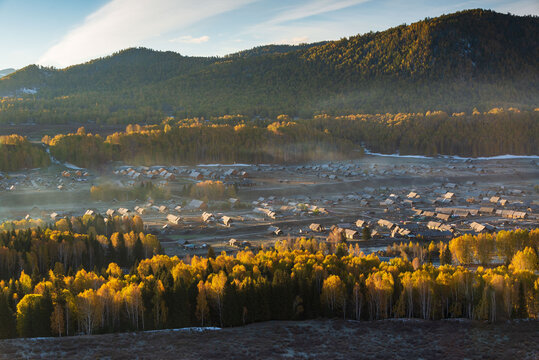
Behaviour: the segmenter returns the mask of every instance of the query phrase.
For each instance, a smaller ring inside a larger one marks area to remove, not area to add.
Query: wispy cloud
[[[197,44],[204,43],[209,41],[210,37],[206,35],[199,37],[196,38],[189,35],[187,36],[182,36],[178,38],[172,39],[171,38],[170,42],[174,42],[192,44]]]
[[[135,46],[140,46],[144,41],[153,39],[167,33],[194,25],[202,20],[243,6],[256,0],[199,0],[195,1],[187,0],[113,0],[86,18],[84,23],[72,30],[57,44],[51,47],[37,62],[44,65],[65,66],[82,62],[97,57],[107,55],[120,49]],[[191,38],[189,43],[205,42],[210,38],[203,37],[197,39]]]
[[[506,2],[501,4],[494,9],[502,12],[509,12],[513,14],[520,15],[539,15],[539,2],[536,0],[523,0],[521,1],[516,1]]]
[[[272,19],[267,22],[269,24],[279,24],[291,21],[302,19],[335,11],[340,10],[363,3],[370,1],[371,0],[339,0],[335,1],[321,0],[316,0],[294,7],[292,7],[282,12]]]
[[[292,45],[296,45],[309,42],[309,37],[307,36],[297,36],[299,37],[288,38],[284,38],[279,40],[278,42],[284,44]]]
[[[265,21],[254,25],[248,28],[244,33],[260,38],[265,38],[270,43],[289,44],[294,45],[311,41],[326,40],[332,38],[334,34],[341,32],[342,37],[342,28],[350,25],[331,17],[331,13],[371,1],[372,0],[312,0],[299,4],[285,7],[279,10],[276,14]],[[321,16],[318,18],[313,18],[316,16]]]

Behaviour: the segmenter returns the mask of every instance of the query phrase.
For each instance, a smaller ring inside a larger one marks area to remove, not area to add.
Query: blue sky
[[[383,30],[394,26],[465,9],[482,8],[522,15],[539,15],[539,0],[478,0],[472,1],[406,0],[167,0],[0,0],[0,24],[1,44],[0,69],[11,67],[19,68],[34,63],[50,66],[63,67],[79,63],[129,47],[142,46],[160,50],[171,50],[186,55],[222,55],[264,44],[293,44],[337,39],[371,31]]]

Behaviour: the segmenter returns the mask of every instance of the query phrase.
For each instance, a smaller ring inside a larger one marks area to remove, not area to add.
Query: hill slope
[[[282,46],[267,46],[244,51],[221,58],[186,57],[172,52],[159,52],[146,49],[128,49],[108,57],[60,70],[28,66],[0,80],[0,96],[24,95],[25,100],[3,101],[1,121],[22,122],[30,120],[40,122],[94,121],[107,122],[157,122],[167,115],[184,116],[215,115],[227,113],[241,113],[251,116],[285,114],[308,116],[320,111],[339,114],[357,112],[411,112],[438,109],[448,111],[470,111],[475,107],[484,110],[495,106],[535,108],[539,97],[539,41],[536,35],[539,31],[539,19],[535,17],[521,17],[480,10],[469,10],[394,28],[381,32],[364,34],[336,41],[292,47]],[[37,89],[37,94],[25,95],[20,89]]]

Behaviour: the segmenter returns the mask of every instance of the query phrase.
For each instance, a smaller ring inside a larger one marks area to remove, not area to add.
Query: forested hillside
[[[441,110],[451,113],[478,109],[483,111],[496,107],[516,107],[527,110],[537,107],[539,75],[539,19],[535,17],[521,17],[482,10],[470,10],[393,28],[386,31],[366,34],[329,42],[296,46],[266,46],[244,51],[221,58],[186,57],[172,52],[158,52],[146,49],[127,49],[111,56],[61,70],[29,66],[0,80],[0,95],[7,96],[0,103],[0,122],[64,123],[69,122],[126,123],[157,123],[166,116],[187,117],[240,113],[249,116],[275,116],[285,113],[295,116],[310,117],[318,113],[341,115],[353,113],[418,112]]]
[[[307,49],[324,44],[328,42],[320,42],[318,43],[305,44],[293,45],[271,45],[259,46],[251,49],[239,51],[240,52],[230,54],[225,56],[225,58],[245,58],[264,55],[275,54],[283,54],[300,50]]]

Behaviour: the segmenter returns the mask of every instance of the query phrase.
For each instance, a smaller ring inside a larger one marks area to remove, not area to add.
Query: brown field
[[[517,321],[495,324],[491,324],[462,320],[434,321],[410,320],[391,320],[371,322],[361,322],[337,320],[314,320],[299,322],[274,321],[215,331],[195,332],[170,330],[61,338],[17,339],[0,341],[0,359],[242,359],[517,359],[522,360],[539,358],[539,344],[537,340],[539,325],[537,321]]]

